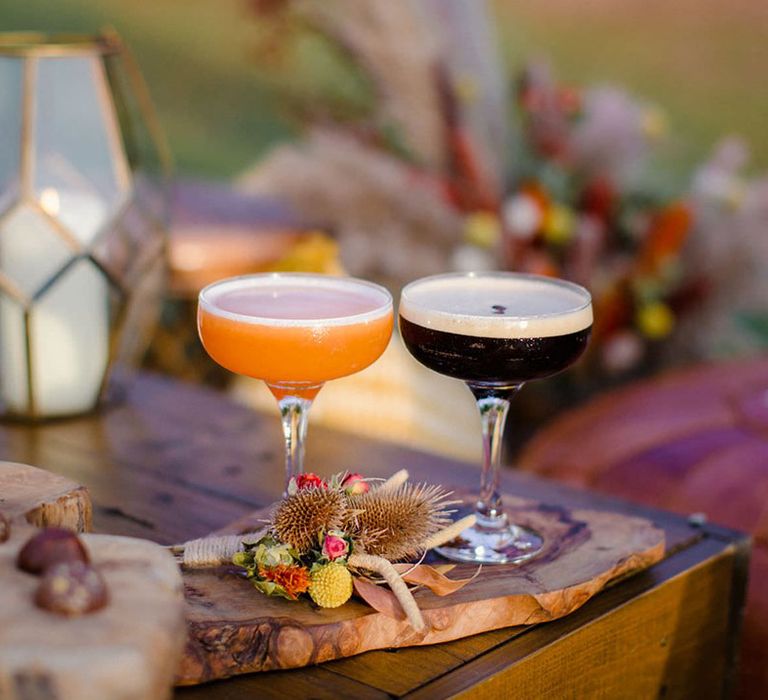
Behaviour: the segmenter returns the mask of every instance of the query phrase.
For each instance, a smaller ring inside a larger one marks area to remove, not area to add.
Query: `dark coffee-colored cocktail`
[[[466,273],[434,276],[415,281],[405,287],[400,300],[400,334],[410,353],[420,362],[434,371],[465,381],[476,398],[482,417],[485,456],[476,526],[464,531],[457,541],[441,548],[440,552],[451,559],[492,563],[518,563],[532,558],[542,547],[541,537],[531,530],[510,523],[503,511],[498,486],[502,434],[511,396],[527,381],[548,377],[567,368],[578,359],[586,347],[592,326],[591,297],[584,288],[568,282],[539,276],[510,273]]]

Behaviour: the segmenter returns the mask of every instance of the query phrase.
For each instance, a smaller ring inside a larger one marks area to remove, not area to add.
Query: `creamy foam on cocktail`
[[[314,397],[326,381],[352,374],[370,365],[382,354],[391,336],[393,321],[392,297],[386,289],[362,280],[296,273],[276,273],[233,278],[212,284],[200,292],[198,310],[198,331],[205,349],[216,362],[233,372],[264,380],[279,403],[286,441],[286,465],[287,479],[303,471],[303,444],[308,410]]]
[[[519,338],[548,337],[581,331],[592,325],[592,309],[589,300],[570,284],[531,276],[481,278],[468,276],[441,276],[407,288],[402,296],[399,312],[402,317],[416,324],[445,332],[476,336],[500,338]]]
[[[279,325],[303,325],[307,322],[322,321],[342,325],[361,321],[355,316],[364,315],[373,317],[386,315],[388,300],[377,287],[352,284],[336,278],[307,279],[298,284],[293,279],[274,278],[237,280],[220,284],[212,288],[203,299],[203,307],[222,314],[231,314],[234,319],[251,323],[266,321]]]
[[[403,291],[399,309],[401,337],[412,355],[424,365],[440,373],[470,382],[477,387],[515,387],[526,381],[547,377],[568,367],[580,356],[586,346],[592,322],[591,302],[580,287],[568,283],[535,276],[501,274],[478,276],[464,275],[437,276],[408,285]]]
[[[323,382],[360,371],[380,356],[389,341],[392,324],[392,297],[382,288],[359,280],[308,275],[264,275],[236,278],[212,285],[201,291],[198,319],[200,336],[204,346],[213,359],[231,371],[264,380],[279,399],[289,391],[307,397],[314,396]]]

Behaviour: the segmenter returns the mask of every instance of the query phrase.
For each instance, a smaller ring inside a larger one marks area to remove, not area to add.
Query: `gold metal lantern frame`
[[[0,413],[5,417],[37,419],[75,415],[94,409],[118,384],[116,380],[141,357],[157,318],[165,279],[169,156],[144,84],[132,56],[114,32],[94,36],[24,33],[0,34]]]

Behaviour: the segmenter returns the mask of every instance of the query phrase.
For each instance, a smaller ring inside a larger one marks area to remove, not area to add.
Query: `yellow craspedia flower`
[[[269,268],[274,271],[293,271],[332,274],[341,274],[339,259],[339,245],[325,233],[318,231],[313,231],[306,234],[289,249],[284,256]]]
[[[563,244],[568,242],[572,236],[575,223],[574,216],[570,208],[558,203],[554,203],[547,209],[542,226],[542,231],[546,241],[552,244]]]
[[[465,219],[464,224],[464,238],[467,243],[483,248],[492,248],[499,240],[501,233],[501,226],[499,218],[495,213],[484,211],[479,211],[468,215]]]
[[[352,577],[346,566],[340,563],[332,562],[316,568],[311,572],[308,592],[313,601],[319,606],[325,608],[334,608],[342,605],[349,600],[352,594]]]
[[[672,310],[665,304],[661,302],[650,302],[641,306],[636,315],[636,323],[638,328],[643,335],[652,340],[664,338],[670,334],[674,327],[675,319]]]

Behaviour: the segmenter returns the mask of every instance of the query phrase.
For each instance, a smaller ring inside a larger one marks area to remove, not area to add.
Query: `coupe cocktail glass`
[[[206,351],[218,364],[235,373],[263,380],[277,400],[281,414],[286,450],[286,487],[291,478],[303,472],[304,447],[309,409],[314,398],[326,381],[356,373],[373,363],[382,353],[390,340],[393,322],[392,296],[385,288],[363,280],[297,273],[273,273],[241,276],[223,280],[207,286],[200,292],[198,308],[198,331]]]
[[[400,335],[409,352],[422,364],[439,373],[465,381],[475,397],[481,414],[484,449],[480,496],[476,504],[477,523],[453,542],[438,549],[441,554],[453,560],[490,563],[520,563],[534,557],[544,545],[541,536],[532,530],[510,522],[503,509],[499,486],[499,470],[504,427],[511,398],[526,381],[548,377],[566,368],[578,359],[586,347],[592,326],[591,296],[584,288],[568,282],[534,275],[498,272],[449,274],[424,278],[408,284],[402,291],[399,310]]]

